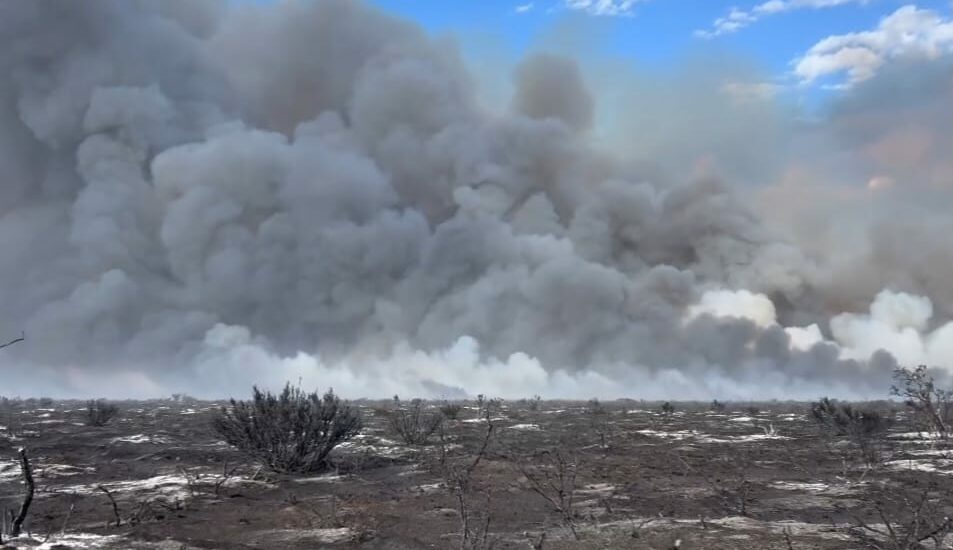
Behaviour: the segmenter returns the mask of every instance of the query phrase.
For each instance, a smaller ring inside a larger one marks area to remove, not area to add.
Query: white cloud
[[[846,74],[847,85],[871,78],[888,59],[899,57],[911,57],[932,58],[953,51],[953,20],[943,18],[937,12],[907,4],[881,20],[877,28],[873,30],[830,36],[818,42],[801,58],[795,61],[794,73],[806,84],[826,76]]]
[[[635,5],[646,0],[564,0],[564,4],[568,9],[584,11],[592,15],[605,16],[616,16],[631,15]]]
[[[515,7],[514,11],[520,14],[527,13],[533,10],[535,6],[534,2],[530,2],[528,3],[519,5]]]
[[[768,0],[754,6],[749,11],[733,7],[726,16],[716,19],[710,30],[699,30],[695,32],[696,36],[709,38],[732,33],[737,31],[754,23],[765,16],[801,9],[820,9],[849,4],[865,4],[870,0]]]

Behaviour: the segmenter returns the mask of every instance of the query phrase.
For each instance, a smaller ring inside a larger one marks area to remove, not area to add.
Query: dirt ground
[[[219,440],[209,425],[219,403],[189,401],[122,402],[120,416],[105,427],[87,427],[83,402],[6,402],[0,413],[0,503],[5,521],[18,508],[23,490],[16,448],[25,447],[35,469],[36,493],[23,536],[6,542],[8,548],[213,549],[341,548],[388,549],[461,548],[462,515],[467,516],[470,548],[823,549],[898,547],[888,538],[915,531],[917,540],[952,515],[953,455],[947,442],[915,430],[899,408],[889,434],[874,441],[866,453],[848,439],[822,435],[804,403],[729,404],[727,410],[710,410],[708,404],[675,403],[675,412],[662,412],[660,404],[628,401],[593,404],[574,402],[505,402],[482,420],[476,402],[465,403],[458,419],[446,421],[442,436],[421,447],[401,444],[386,420],[387,403],[358,403],[367,424],[361,435],[334,452],[334,469],[311,477],[286,477],[267,472]],[[937,543],[925,537],[921,548],[950,547],[953,537]]]

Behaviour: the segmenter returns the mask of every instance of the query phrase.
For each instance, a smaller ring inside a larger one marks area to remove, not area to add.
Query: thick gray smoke
[[[453,46],[353,0],[332,0],[240,8],[214,2],[6,0],[0,8],[0,115],[0,335],[27,332],[27,343],[4,351],[0,364],[21,393],[153,395],[176,391],[219,396],[297,378],[353,396],[473,394],[690,398],[882,396],[898,360],[953,364],[952,304],[950,246],[933,237],[934,226],[911,219],[902,233],[869,225],[888,234],[858,243],[854,256],[780,237],[769,206],[778,197],[711,177],[653,176],[592,137],[598,95],[587,90],[581,70],[572,61],[544,53],[525,59],[514,72],[515,93],[509,110],[495,113],[480,106],[473,81]],[[935,166],[933,193],[949,191],[949,164]],[[857,132],[844,106],[843,133]],[[930,256],[940,271],[925,270],[922,256]]]

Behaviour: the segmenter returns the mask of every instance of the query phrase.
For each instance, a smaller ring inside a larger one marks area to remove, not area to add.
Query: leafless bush
[[[554,448],[545,450],[528,457],[515,457],[513,464],[517,471],[526,479],[530,489],[550,505],[560,516],[563,523],[572,533],[575,539],[579,539],[573,507],[579,463],[577,456],[571,449]]]
[[[394,408],[388,412],[389,423],[396,434],[408,445],[423,445],[429,442],[431,438],[442,425],[444,418],[439,412],[426,412],[423,401],[419,399],[413,399],[407,407],[403,405],[398,396],[394,396]]]
[[[498,398],[488,398],[482,394],[478,394],[476,400],[476,405],[478,410],[477,414],[478,418],[487,418],[497,411],[502,408],[503,400]]]
[[[925,365],[920,365],[914,369],[900,368],[894,372],[894,379],[896,383],[891,389],[891,394],[904,400],[906,406],[913,411],[920,425],[926,427],[935,432],[944,439],[948,437],[950,424],[953,419],[953,390],[938,388],[933,378]]]
[[[316,392],[306,393],[298,387],[287,384],[281,393],[276,395],[254,388],[252,401],[231,401],[212,422],[213,428],[225,441],[262,463],[276,473],[303,473],[316,471],[327,467],[328,454],[339,444],[359,434],[363,424],[360,414],[345,401],[341,400],[330,390],[320,397]]]
[[[853,525],[847,530],[855,540],[875,550],[917,550],[950,548],[948,539],[953,533],[953,520],[950,516],[951,504],[948,487],[940,487],[935,479],[924,482],[913,482],[898,486],[882,486],[868,502],[875,518],[872,522],[853,513]]]
[[[593,398],[587,403],[586,412],[589,417],[591,429],[598,437],[601,448],[605,451],[609,449],[611,436],[611,427],[609,411],[602,405],[598,399]]]
[[[460,520],[460,550],[488,550],[493,547],[495,542],[490,536],[491,513],[492,509],[489,490],[478,491],[474,482],[474,475],[478,466],[485,457],[495,429],[491,415],[488,410],[484,417],[484,430],[480,445],[473,454],[452,455],[446,432],[440,431],[440,450],[437,467],[445,485],[455,500]]]
[[[538,411],[540,407],[541,397],[540,395],[535,395],[530,399],[528,401],[528,406],[529,410],[534,411]]]
[[[191,498],[199,497],[204,490],[211,490],[215,496],[220,496],[222,488],[227,484],[229,480],[235,477],[240,467],[236,466],[229,467],[229,463],[227,460],[223,462],[221,474],[208,474],[200,471],[188,469],[180,466],[177,470],[184,478]]]
[[[598,398],[591,398],[587,403],[585,408],[585,412],[589,415],[598,415],[605,414],[606,410],[601,403]]]
[[[91,400],[87,401],[85,424],[88,426],[103,427],[119,414],[119,407],[102,399],[97,400]]]
[[[811,414],[815,421],[823,432],[839,436],[848,436],[852,439],[859,440],[868,440],[884,433],[888,430],[890,421],[878,411],[857,409],[847,403],[840,403],[825,397],[811,405]]]
[[[448,420],[457,420],[459,416],[462,411],[462,407],[460,404],[451,402],[445,402],[439,409],[442,415]]]
[[[879,412],[873,409],[867,410],[858,409],[847,403],[840,403],[825,397],[811,405],[811,415],[819,428],[822,436],[827,438],[846,437],[860,453],[859,459],[869,468],[881,462],[880,458],[881,442],[889,427],[891,421]],[[848,453],[843,456],[846,461],[853,462],[857,457],[851,458]]]
[[[725,404],[716,399],[711,402],[710,411],[719,413],[724,412],[727,408]]]
[[[672,455],[681,463],[686,470],[702,477],[712,492],[721,502],[722,506],[727,513],[742,516],[748,516],[748,506],[752,499],[751,494],[754,487],[749,477],[755,462],[747,451],[739,450],[732,453],[707,459],[703,465],[695,467],[676,452]]]
[[[669,402],[667,401],[662,404],[661,409],[662,414],[669,416],[675,413],[675,407]]]

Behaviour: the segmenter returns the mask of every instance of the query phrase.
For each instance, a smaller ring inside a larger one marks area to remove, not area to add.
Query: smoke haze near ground
[[[897,363],[953,368],[953,216],[953,100],[949,59],[896,63],[811,119],[731,81],[739,76],[687,64],[669,75],[631,74],[610,86],[573,59],[547,52],[533,53],[511,68],[513,98],[506,106],[488,107],[452,38],[438,38],[356,1],[332,0],[243,7],[217,2],[8,0],[0,9],[0,100],[0,335],[26,333],[28,341],[0,355],[8,386],[23,394],[153,396],[182,391],[199,396],[223,396],[297,380],[354,397],[491,395],[505,397],[626,397],[700,399],[883,397]]]

